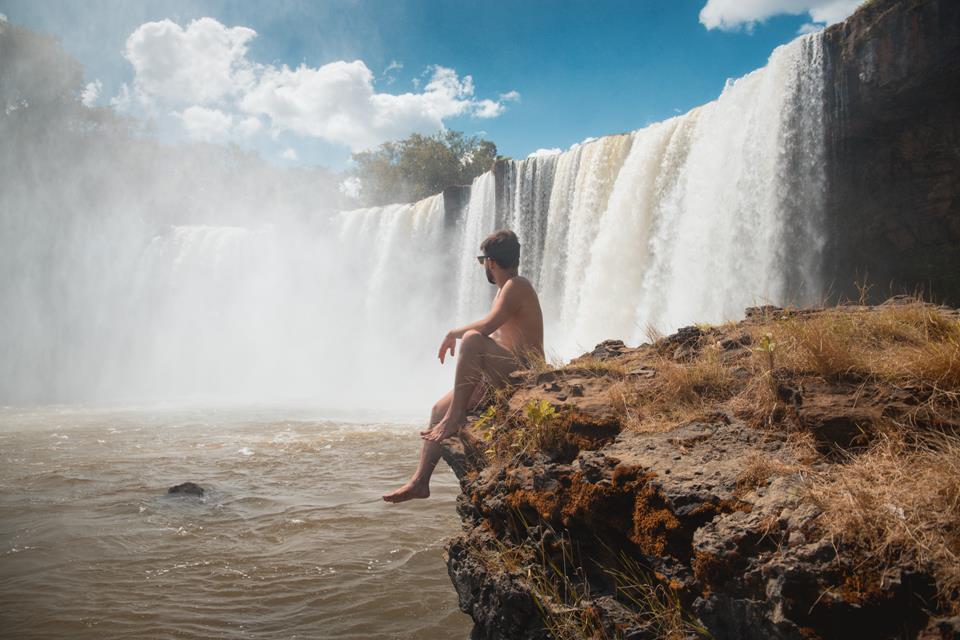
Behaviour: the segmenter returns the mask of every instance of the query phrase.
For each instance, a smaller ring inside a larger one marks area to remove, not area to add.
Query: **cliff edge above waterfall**
[[[856,296],[852,283],[865,277],[883,286],[921,287],[939,300],[960,306],[960,132],[960,4],[954,0],[870,0],[844,22],[828,27],[822,35],[825,58],[825,108],[827,195],[825,214],[827,242],[823,272],[837,294]]]
[[[444,455],[463,486],[457,507],[465,530],[447,545],[448,568],[463,610],[474,618],[477,638],[954,638],[960,628],[960,312],[898,296],[877,307],[850,305],[812,309],[750,308],[744,320],[718,326],[696,325],[634,348],[611,340],[565,365],[519,372],[457,438],[446,441]]]

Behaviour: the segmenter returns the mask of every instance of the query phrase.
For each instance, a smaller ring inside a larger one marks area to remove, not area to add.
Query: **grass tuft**
[[[942,598],[958,612],[957,598],[960,593],[960,435],[953,433],[925,433],[906,438],[903,431],[892,431],[884,434],[868,452],[849,459],[845,465],[835,465],[815,478],[810,488],[810,495],[822,509],[821,525],[845,543],[865,553],[870,562],[878,568],[907,559],[919,569],[929,571],[937,580]]]

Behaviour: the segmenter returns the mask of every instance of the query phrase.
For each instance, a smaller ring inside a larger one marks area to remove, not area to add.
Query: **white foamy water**
[[[442,544],[460,529],[452,503],[458,484],[450,471],[441,464],[432,483],[434,499],[394,506],[382,502],[380,494],[405,481],[420,444],[412,425],[323,421],[305,411],[280,413],[275,410],[98,410],[61,407],[0,412],[0,636],[14,638],[410,638],[467,638],[472,623],[459,611],[442,556]],[[167,487],[190,480],[208,489],[204,498],[166,496]]]
[[[649,326],[665,333],[694,322],[715,322],[740,318],[745,307],[758,304],[807,304],[819,301],[823,287],[820,265],[825,240],[822,222],[824,200],[823,59],[820,34],[811,34],[774,50],[766,67],[728,83],[719,99],[675,118],[629,133],[592,140],[563,153],[508,162],[495,179],[493,171],[474,180],[466,213],[433,254],[456,263],[459,321],[484,311],[492,293],[473,261],[481,239],[502,225],[517,232],[523,247],[520,271],[537,286],[545,313],[547,351],[566,358],[580,354],[605,338],[619,338],[631,343],[643,342]]]

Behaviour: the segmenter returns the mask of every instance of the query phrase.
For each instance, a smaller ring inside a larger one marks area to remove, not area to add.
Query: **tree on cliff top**
[[[356,166],[353,174],[360,179],[361,188],[360,199],[369,206],[401,202],[412,202],[440,192],[444,187],[470,183],[473,179],[489,169],[496,158],[497,149],[493,142],[447,129],[430,136],[415,133],[403,140],[383,143],[376,149],[352,154]]]

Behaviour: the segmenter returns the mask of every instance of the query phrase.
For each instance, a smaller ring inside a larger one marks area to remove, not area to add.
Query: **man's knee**
[[[461,339],[461,351],[472,350],[477,349],[484,341],[485,336],[481,333],[475,330],[470,330],[465,332]]]

